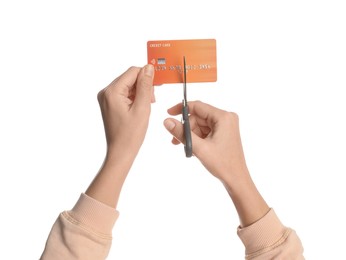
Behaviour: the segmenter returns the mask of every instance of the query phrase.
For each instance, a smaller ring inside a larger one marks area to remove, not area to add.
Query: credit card
[[[193,82],[215,82],[217,79],[216,39],[195,39],[193,40],[169,40],[147,41],[147,50],[148,64],[154,65],[155,69],[154,85],[159,85],[167,83],[183,83],[183,58],[185,55],[186,63],[186,81],[190,83]]]

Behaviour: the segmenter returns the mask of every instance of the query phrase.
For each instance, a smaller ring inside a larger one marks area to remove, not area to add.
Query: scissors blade
[[[183,66],[184,74],[183,86],[184,96],[184,104],[187,105],[187,96],[186,91],[187,93],[186,88],[186,60],[184,55],[183,59],[184,67]]]

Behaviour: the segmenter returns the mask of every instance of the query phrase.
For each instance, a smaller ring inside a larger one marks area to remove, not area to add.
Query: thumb
[[[164,125],[167,130],[177,139],[182,143],[185,143],[184,130],[182,123],[177,120],[172,118],[169,118],[164,121]],[[193,132],[191,132],[192,140],[193,154],[194,154],[198,157],[197,153],[199,148],[201,147],[201,143],[204,140],[199,137]]]
[[[134,106],[138,108],[139,109],[141,109],[151,104],[152,99],[153,87],[154,69],[153,65],[149,64],[142,68],[138,76],[136,86],[136,94],[134,102]]]

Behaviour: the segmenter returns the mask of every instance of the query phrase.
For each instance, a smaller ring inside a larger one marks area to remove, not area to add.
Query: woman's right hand
[[[190,123],[192,134],[192,141],[193,153],[202,163],[211,174],[221,180],[229,194],[233,202],[238,213],[241,227],[246,227],[257,221],[265,215],[269,210],[268,206],[257,189],[251,178],[247,168],[244,155],[240,136],[238,116],[234,113],[224,111],[199,101],[188,103],[190,114]],[[169,118],[164,121],[164,125],[173,136],[173,144],[184,143],[184,138],[183,125],[178,121],[172,118]],[[183,104],[179,104],[167,110],[170,115],[177,115],[181,113]]]
[[[199,101],[188,102],[190,117],[190,122],[192,134],[193,153],[202,163],[208,171],[223,182],[232,183],[234,178],[248,172],[247,169],[242,146],[239,129],[239,122],[237,114],[219,109]],[[175,119],[171,118],[167,118],[164,122],[165,127],[173,136],[172,144],[184,143],[184,135],[182,123]],[[168,109],[168,113],[173,116],[181,114],[182,110],[182,104],[178,104]]]

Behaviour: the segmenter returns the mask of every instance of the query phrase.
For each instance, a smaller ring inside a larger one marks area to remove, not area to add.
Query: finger
[[[155,103],[156,101],[155,93],[155,89],[156,88],[152,87],[152,94],[151,99],[151,103]]]
[[[190,127],[191,131],[195,133],[197,135],[201,137],[202,136],[202,132],[201,132],[200,128],[197,123],[196,117],[192,116],[190,116],[189,119],[190,123]]]
[[[195,115],[203,119],[207,119],[209,115],[213,115],[216,113],[220,113],[221,110],[208,104],[204,103],[200,101],[190,101],[188,102],[189,112],[191,115]],[[177,115],[181,114],[182,110],[182,103],[179,103],[174,106],[168,109],[168,113],[171,115]]]
[[[107,97],[111,99],[111,100],[119,95],[123,96],[126,98],[132,99],[129,97],[133,91],[133,85],[135,84],[140,68],[136,67],[131,67],[121,75],[115,79],[106,87],[100,91],[99,92],[97,96],[98,100],[100,104],[103,103],[105,98]]]
[[[209,134],[211,130],[209,126],[207,125],[205,120],[202,120],[195,116],[191,116],[189,117],[190,123],[191,131],[195,133],[199,137],[204,139]]]
[[[179,125],[183,125],[178,120],[174,119],[166,119],[164,122],[166,129],[172,133],[171,131],[178,125],[178,126],[174,131],[176,132],[173,135],[172,143],[176,144],[183,143],[184,141],[184,133],[183,126],[180,127]],[[199,137],[204,138],[209,134],[211,130],[208,126],[200,125],[199,124],[196,117],[192,116],[190,118],[190,123],[191,131]]]
[[[153,87],[154,69],[153,65],[149,64],[148,64],[141,69],[138,75],[136,86],[136,96],[134,102],[134,107],[138,109],[142,109],[146,107],[151,103],[152,99]]]
[[[179,142],[183,142],[184,140],[184,133],[183,126],[178,120],[171,118],[169,118],[165,120],[164,123],[165,128],[172,134],[174,138],[178,140]]]
[[[174,106],[168,109],[167,111],[169,115],[178,115],[182,113],[182,103],[179,103]]]
[[[178,120],[171,118],[169,118],[164,121],[164,125],[168,131],[172,134],[175,139],[176,139],[181,143],[185,143],[184,133],[184,129],[182,123],[181,124]],[[193,153],[194,153],[200,149],[203,145],[203,141],[205,141],[202,139],[197,135],[193,132],[191,132],[192,140]],[[177,144],[177,142],[176,141],[172,141],[172,143]]]
[[[190,115],[196,117],[198,124],[198,125],[212,127],[217,123],[220,118],[220,116],[226,112],[226,111],[222,110],[200,101],[190,101],[192,102],[188,102],[189,112]],[[172,113],[172,115],[177,115],[180,108],[182,108],[182,105],[177,104],[168,110],[169,113]]]
[[[215,108],[207,104],[203,103],[199,101],[193,101],[195,102],[190,102],[188,103],[190,112],[190,119],[191,131],[192,131],[199,136],[199,137],[204,138],[208,135],[211,130],[211,128],[215,119],[211,120],[214,116],[215,118],[215,113],[221,111],[221,110]],[[168,113],[172,115],[177,115],[181,114],[182,108],[182,104],[180,103],[168,109]],[[202,109],[199,108],[202,107]],[[190,109],[191,106],[191,111]]]
[[[221,112],[223,112],[223,110],[221,110],[208,104],[204,103],[200,101],[194,101],[188,103],[189,108],[189,112],[191,115],[195,115],[200,118],[205,120],[209,121],[209,119],[213,118]]]
[[[179,140],[174,137],[173,137],[171,142],[173,143],[171,144],[177,145],[181,143]]]
[[[115,89],[125,91],[131,91],[131,90],[134,86],[135,82],[136,83],[138,75],[141,69],[141,68],[132,66],[134,67],[131,67],[121,75],[110,83],[107,88],[110,89]]]

